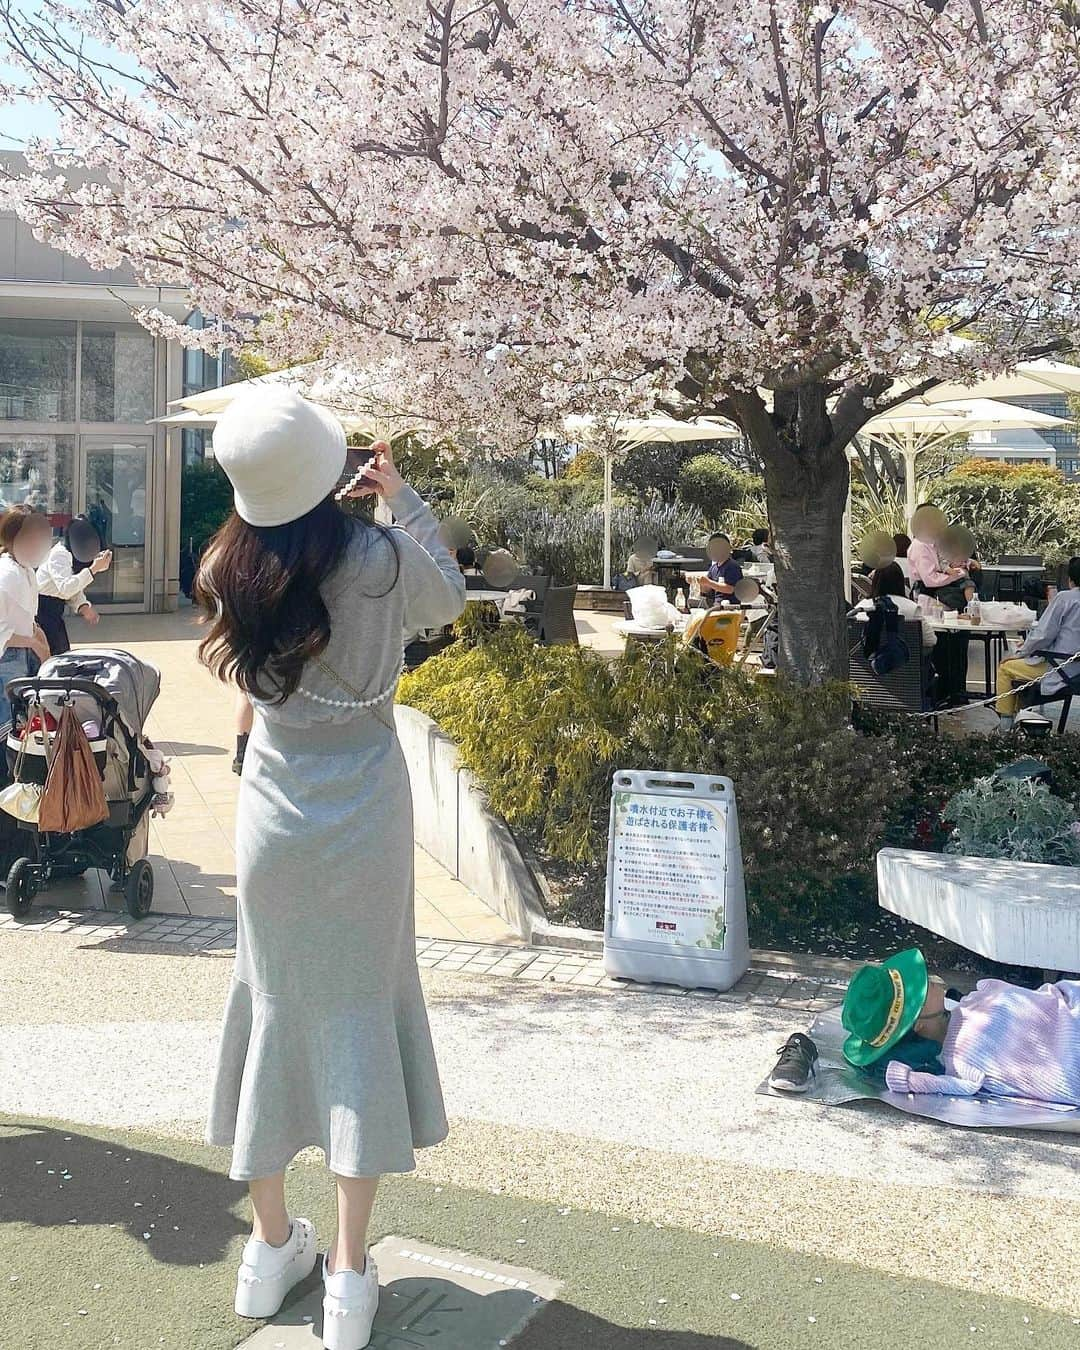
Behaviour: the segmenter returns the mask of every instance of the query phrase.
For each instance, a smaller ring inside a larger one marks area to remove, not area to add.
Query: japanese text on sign
[[[646,793],[616,791],[612,843],[612,933],[613,937],[723,949],[726,930],[725,907],[725,874],[727,847],[726,804],[684,800]]]

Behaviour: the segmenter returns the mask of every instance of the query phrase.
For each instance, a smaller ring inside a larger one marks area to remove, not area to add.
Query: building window
[[[189,428],[184,428],[181,433],[182,462],[185,468],[195,463],[199,463],[206,459],[210,445],[211,432],[207,429]]]
[[[215,355],[196,349],[185,349],[183,354],[182,377],[182,396],[194,395],[233,382],[237,377],[235,360],[227,350]],[[203,461],[212,451],[211,433],[208,429],[183,428],[181,435],[182,462],[185,467]],[[186,320],[187,326],[199,331],[211,325],[198,310],[191,312]]]
[[[63,528],[71,518],[73,510],[73,470],[75,439],[73,435],[56,435],[0,431],[0,510],[25,502],[48,515],[56,528]]]
[[[0,421],[49,422],[69,422],[74,421],[76,357],[76,322],[10,318],[0,319]]]
[[[106,423],[144,423],[154,416],[154,340],[152,335],[138,325],[115,325],[84,323],[82,327],[81,353],[80,414],[83,421]]]

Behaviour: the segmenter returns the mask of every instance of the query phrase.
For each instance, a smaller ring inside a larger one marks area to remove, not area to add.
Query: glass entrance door
[[[102,546],[113,551],[113,565],[109,571],[98,575],[86,594],[97,605],[119,605],[143,607],[146,602],[147,574],[147,511],[149,496],[149,473],[152,437],[86,436],[80,438],[79,457],[78,510],[90,519],[102,540]]]

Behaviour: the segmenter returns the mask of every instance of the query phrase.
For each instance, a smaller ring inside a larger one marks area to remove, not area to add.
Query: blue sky
[[[33,136],[52,135],[58,131],[58,117],[50,105],[32,103],[24,99],[17,99],[12,105],[0,106],[0,149],[21,149]],[[24,77],[0,60],[0,80],[24,83]],[[82,45],[89,56],[103,55],[106,49],[99,44],[82,38]],[[37,12],[36,0],[26,0],[22,7],[25,13],[32,16]]]
[[[57,119],[52,109],[44,105],[35,105],[20,99],[16,104],[0,109],[0,149],[21,149],[29,137],[54,134],[57,128]]]

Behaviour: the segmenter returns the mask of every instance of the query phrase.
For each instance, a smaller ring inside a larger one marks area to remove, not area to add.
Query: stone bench
[[[1054,979],[1059,971],[1080,972],[1080,868],[1056,866],[889,848],[877,853],[878,905],[993,961],[1038,968]]]

